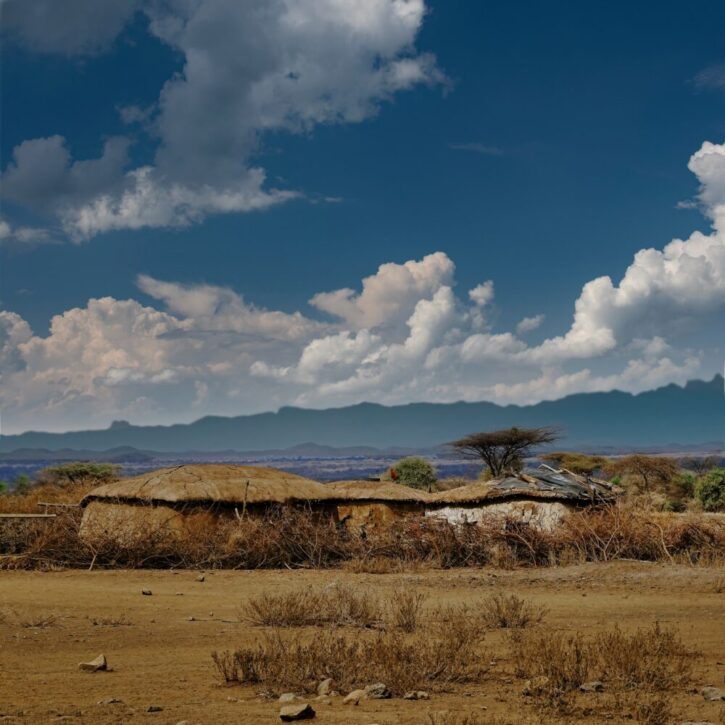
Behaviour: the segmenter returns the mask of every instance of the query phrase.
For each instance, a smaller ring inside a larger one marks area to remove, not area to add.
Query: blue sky
[[[580,391],[619,388],[636,391],[721,371],[725,269],[721,219],[725,194],[725,8],[717,2],[588,2],[371,2],[364,12],[326,1],[244,4],[212,0],[158,4],[113,0],[99,16],[88,0],[71,0],[59,16],[49,0],[4,0],[3,8],[2,87],[3,244],[2,249],[3,366],[14,391],[4,401],[4,429],[98,427],[119,416],[143,423],[189,420],[206,413],[256,412],[290,404],[320,407],[354,402],[477,399],[524,403]],[[624,278],[637,253],[652,247],[659,256],[644,259]],[[354,291],[310,305],[314,295],[345,289]],[[586,284],[609,275],[613,290],[596,285],[582,298]],[[133,173],[151,169],[142,192]],[[672,239],[690,240],[685,248],[664,250]]]

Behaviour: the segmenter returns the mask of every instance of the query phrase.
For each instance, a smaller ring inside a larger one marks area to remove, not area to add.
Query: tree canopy
[[[116,480],[122,467],[118,464],[91,462],[71,462],[45,468],[40,472],[40,481],[61,486],[94,483],[101,484]]]
[[[551,427],[524,428],[512,427],[512,428],[488,432],[473,433],[451,443],[453,447],[467,455],[481,458],[494,477],[499,476],[509,471],[517,471],[522,468],[524,458],[530,455],[535,446],[552,442],[558,438],[558,431]]]
[[[427,491],[431,491],[437,479],[436,471],[433,465],[423,458],[417,457],[407,457],[400,460],[392,467],[391,472],[395,472],[395,477],[394,479],[405,485]]]

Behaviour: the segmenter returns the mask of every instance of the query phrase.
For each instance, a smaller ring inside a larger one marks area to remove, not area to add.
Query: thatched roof
[[[359,480],[333,482],[325,485],[330,497],[336,501],[399,502],[428,502],[431,498],[431,494],[403,485],[392,482],[375,482]]]
[[[588,503],[610,499],[614,496],[611,488],[604,483],[573,474],[567,471],[557,471],[553,470],[540,470],[523,472],[517,475],[511,475],[485,482],[476,483],[431,495],[430,499],[433,503],[448,505],[481,503],[514,498],[524,498],[567,501],[583,503]]]
[[[325,487],[314,481],[294,474],[271,468],[249,466],[214,464],[193,464],[165,468],[100,486],[89,492],[80,504],[84,505],[92,500],[116,500],[179,503],[213,503],[243,505],[245,501],[249,504],[280,503],[326,500],[329,496]]]

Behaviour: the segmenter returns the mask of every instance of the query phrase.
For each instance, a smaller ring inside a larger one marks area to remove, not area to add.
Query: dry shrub
[[[517,677],[530,678],[529,693],[544,707],[554,707],[561,711],[571,710],[575,694],[581,684],[591,679],[601,679],[616,711],[622,716],[630,715],[649,725],[662,725],[672,720],[672,692],[687,685],[691,677],[691,661],[695,654],[684,646],[677,632],[656,624],[649,628],[639,629],[630,634],[623,633],[618,627],[588,638],[579,633],[571,634],[546,630],[514,633],[510,640]]]
[[[31,486],[25,493],[12,493],[0,494],[0,513],[44,513],[44,508],[40,503],[65,504],[75,507],[86,494],[98,484],[81,484],[69,486],[62,486],[48,483]],[[55,513],[59,510],[54,507],[48,512]]]
[[[382,619],[382,608],[379,600],[369,592],[361,592],[350,586],[336,583],[318,592],[308,589],[301,589],[280,594],[264,593],[247,601],[242,607],[240,618],[256,626],[288,627],[321,626],[327,625],[369,627],[379,625]]]
[[[138,533],[120,540],[112,534],[87,542],[79,537],[80,509],[63,510],[54,520],[0,520],[0,568],[110,567],[127,568],[166,568],[170,567],[239,568],[244,569],[298,567],[328,568],[343,565],[359,570],[391,571],[416,565],[444,567],[479,566],[548,566],[560,563],[630,559],[708,564],[725,561],[725,523],[716,517],[700,515],[661,514],[634,511],[623,506],[609,506],[571,514],[555,532],[545,532],[521,522],[454,525],[445,521],[414,517],[363,533],[349,531],[330,520],[307,509],[276,507],[263,516],[247,516],[240,520],[203,512],[184,514],[184,535],[173,535],[164,530],[148,530],[139,525]]]
[[[264,634],[256,646],[241,648],[233,652],[213,653],[212,659],[221,678],[225,683],[262,684],[271,692],[290,691],[313,692],[321,679],[331,677],[338,687],[346,691],[370,682],[384,682],[395,696],[422,687],[441,687],[459,682],[481,682],[487,669],[480,664],[487,660],[481,650],[483,636],[480,631],[466,633],[466,637],[460,636],[463,631],[439,628],[422,634],[407,635],[397,630],[361,633],[353,636],[339,630],[325,630],[308,639],[284,635],[281,629]]]
[[[598,635],[593,644],[595,648],[602,671],[606,673],[607,682],[617,689],[628,690],[640,688],[659,691],[680,687],[688,682],[691,675],[693,653],[685,647],[676,631],[664,628],[657,623],[649,629],[640,629],[629,635],[624,633],[617,627],[610,631]]]
[[[389,619],[392,626],[408,633],[414,632],[418,625],[424,602],[428,598],[422,593],[404,589],[396,589],[393,593],[388,606],[389,612]]]
[[[480,615],[484,623],[491,628],[521,628],[540,623],[547,613],[546,608],[538,607],[528,600],[519,597],[515,594],[508,594],[499,593],[490,596],[482,601]]]

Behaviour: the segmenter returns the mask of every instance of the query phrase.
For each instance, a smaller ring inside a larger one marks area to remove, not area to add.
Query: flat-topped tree
[[[498,477],[509,471],[517,471],[522,468],[524,459],[530,454],[535,446],[553,442],[559,437],[557,429],[550,427],[524,428],[513,427],[508,429],[488,432],[473,433],[451,443],[452,446],[466,455],[481,458],[493,476]]]

